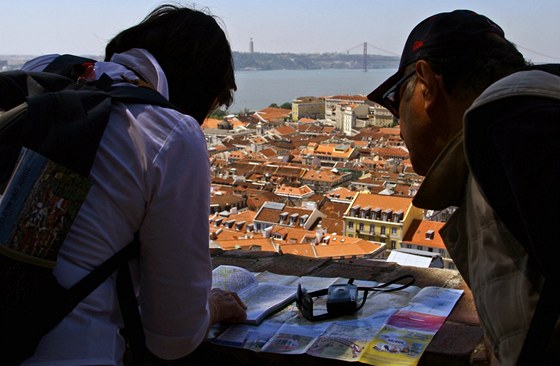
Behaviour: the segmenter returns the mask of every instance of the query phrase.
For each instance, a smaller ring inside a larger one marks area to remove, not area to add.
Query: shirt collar
[[[464,155],[463,142],[463,133],[462,131],[452,139],[439,155],[426,175],[417,193],[413,199],[413,205],[419,208],[437,210],[441,210],[451,206],[459,206],[463,196],[466,180],[468,176],[468,169]]]

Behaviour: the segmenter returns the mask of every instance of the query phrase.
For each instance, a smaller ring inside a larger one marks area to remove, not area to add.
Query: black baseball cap
[[[405,44],[397,72],[370,93],[367,98],[385,107],[383,96],[391,87],[401,79],[407,66],[419,60],[419,54],[432,51],[451,53],[461,51],[466,44],[474,42],[483,35],[490,33],[494,33],[504,37],[504,33],[501,27],[485,16],[481,15],[469,10],[457,10],[450,12],[440,13],[429,17],[418,24],[411,32]]]

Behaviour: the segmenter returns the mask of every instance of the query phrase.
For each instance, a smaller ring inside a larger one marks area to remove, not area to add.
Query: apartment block
[[[325,119],[325,99],[320,97],[306,96],[308,97],[300,97],[292,101],[292,112],[291,117],[294,122],[298,121],[303,118],[321,119]]]
[[[415,219],[422,220],[423,214],[423,210],[412,205],[412,197],[393,196],[365,193],[358,193],[343,216],[344,224],[344,235],[351,237],[356,237],[375,242],[386,244],[386,250],[400,249],[404,236]]]

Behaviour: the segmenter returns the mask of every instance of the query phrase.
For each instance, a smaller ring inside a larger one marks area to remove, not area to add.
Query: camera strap
[[[370,291],[375,292],[390,292],[402,290],[414,284],[415,283],[415,279],[413,275],[407,274],[408,275],[403,275],[387,282],[373,287],[358,287],[358,290]],[[404,280],[408,281],[403,284],[399,283]],[[399,286],[391,286],[396,284],[399,284]],[[353,282],[354,279],[349,279]]]
[[[332,285],[327,288],[309,292],[301,288],[301,285],[298,286],[298,294],[296,300],[298,307],[306,319],[313,321],[319,321],[354,313],[363,307],[367,299],[369,292],[392,292],[402,290],[414,284],[415,280],[413,275],[408,274],[400,276],[380,285],[370,287],[356,286],[353,283],[355,278],[350,278],[347,284]],[[361,301],[358,305],[357,298],[353,298],[348,304],[344,299],[330,299],[329,290],[338,287],[351,287],[355,292],[364,291]],[[313,315],[313,303],[311,298],[329,295],[327,302],[327,313],[317,315]],[[306,302],[303,297],[308,298]],[[329,299],[331,302],[329,307]],[[403,281],[407,282],[401,283]]]

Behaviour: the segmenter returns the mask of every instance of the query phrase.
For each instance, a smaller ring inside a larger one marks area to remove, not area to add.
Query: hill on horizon
[[[289,70],[308,69],[358,69],[397,68],[399,63],[400,58],[395,56],[367,55],[367,56],[356,54],[328,53],[307,54],[285,53],[234,52],[233,53],[234,65],[236,70],[270,70],[285,69]]]
[[[284,69],[289,70],[316,69],[361,69],[398,68],[399,57],[393,56],[371,55],[348,54],[338,53],[320,53],[310,54],[282,53],[238,52],[234,51],[233,55],[235,70],[280,70]],[[0,68],[3,71],[20,68],[25,62],[37,56],[35,55],[0,55]],[[103,55],[78,55],[98,60],[103,60]]]

